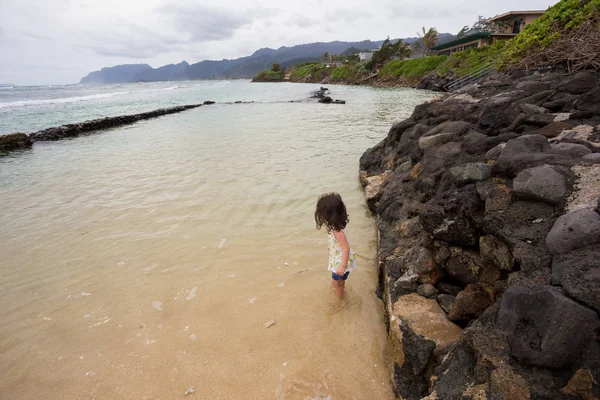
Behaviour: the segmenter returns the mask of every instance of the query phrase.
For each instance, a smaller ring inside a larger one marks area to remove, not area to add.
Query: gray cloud
[[[309,28],[320,24],[322,22],[317,19],[307,16],[299,14],[295,14],[292,18],[289,19],[289,24],[292,25],[302,28]]]
[[[347,23],[351,23],[364,18],[369,18],[373,15],[368,11],[364,9],[358,8],[351,8],[353,9],[345,8],[336,8],[327,12],[326,12],[325,16],[328,21],[337,21],[341,20]]]
[[[270,11],[263,9],[258,9],[242,11],[232,10],[198,4],[189,3],[171,2],[159,8],[159,11],[170,16],[174,24],[174,28],[182,33],[188,34],[191,40],[199,42],[208,41],[218,41],[228,39],[234,36],[235,32],[241,28],[250,25],[258,15],[262,14],[263,11]]]
[[[75,82],[89,72],[106,66],[136,62],[147,63],[156,67],[185,59],[191,63],[208,59],[236,58],[249,55],[257,49],[267,47],[275,48],[314,42],[340,41],[379,40],[387,37],[414,37],[423,25],[437,28],[439,32],[457,33],[462,26],[474,23],[478,15],[491,16],[511,10],[528,9],[544,9],[559,0],[504,0],[500,2],[484,2],[477,0],[427,0],[373,0],[367,4],[362,0],[305,0],[301,2],[287,2],[279,0],[229,0],[225,3],[208,0],[146,0],[142,2],[130,2],[119,0],[0,0],[0,52],[3,56],[3,66],[0,70],[0,81],[22,84],[50,84]]]

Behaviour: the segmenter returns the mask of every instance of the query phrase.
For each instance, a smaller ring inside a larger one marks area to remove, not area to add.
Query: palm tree
[[[425,27],[422,27],[422,33],[418,32],[417,33],[423,45],[423,55],[426,55],[429,50],[436,45],[438,38],[438,31],[434,28],[430,28],[427,31]]]
[[[411,45],[405,42],[401,39],[399,39],[394,45],[394,55],[400,58],[401,59],[408,58],[412,55],[413,51]]]
[[[328,62],[330,57],[329,53],[328,52],[324,52],[322,55],[322,61],[324,62]]]

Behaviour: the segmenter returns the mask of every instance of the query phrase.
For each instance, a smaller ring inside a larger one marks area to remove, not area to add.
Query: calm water
[[[390,399],[389,371],[382,365],[385,334],[381,304],[373,294],[376,285],[374,220],[367,213],[357,179],[358,160],[363,151],[383,139],[392,123],[408,117],[414,106],[432,97],[428,92],[331,86],[333,97],[347,100],[347,105],[320,105],[305,100],[318,85],[284,84],[253,84],[237,81],[0,89],[0,132],[33,131],[64,123],[205,101],[257,101],[253,104],[213,105],[71,140],[35,145],[31,150],[0,157],[0,399],[180,399],[191,386],[197,391],[189,399]],[[312,213],[319,193],[340,191],[348,207],[351,221],[347,231],[360,262],[347,283],[348,304],[337,308],[326,268],[326,232],[315,230]],[[262,327],[269,319],[277,322],[269,328]]]

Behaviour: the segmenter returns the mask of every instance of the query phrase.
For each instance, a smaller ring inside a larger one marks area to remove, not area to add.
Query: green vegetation
[[[351,67],[347,65],[342,65],[344,66],[339,66],[334,68],[331,72],[331,76],[332,80],[343,80],[348,78],[352,75]]]
[[[419,38],[423,49],[423,55],[427,54],[431,48],[435,46],[438,40],[438,35],[439,35],[438,31],[434,28],[429,28],[427,31],[425,27],[422,27],[422,32],[416,32]]]
[[[319,62],[307,62],[295,66],[290,69],[290,80],[298,80],[303,78],[307,76],[316,77],[323,68],[323,64]]]
[[[273,63],[271,70],[263,70],[253,78],[252,82],[278,82],[283,81],[285,76],[285,70],[281,67],[279,63]]]
[[[451,73],[457,77],[461,77],[470,73],[490,63],[495,61],[505,48],[506,42],[502,41],[496,41],[491,45],[478,48],[472,48],[459,52],[454,53],[445,60],[436,71],[441,75],[445,75]]]
[[[600,15],[600,0],[563,0],[548,9],[543,16],[526,26],[521,34],[509,41],[500,62],[500,67],[506,68],[514,64],[518,64],[523,58],[547,49],[551,45],[563,37],[586,21],[596,19],[596,25]]]
[[[391,77],[409,81],[413,81],[421,79],[431,72],[436,70],[441,64],[445,62],[448,57],[446,56],[430,56],[428,57],[419,58],[408,60],[401,60],[391,61],[384,65],[379,72],[379,75],[384,78]]]

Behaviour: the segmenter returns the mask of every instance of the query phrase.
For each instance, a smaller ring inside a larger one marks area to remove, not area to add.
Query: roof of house
[[[472,34],[464,36],[455,40],[441,44],[431,48],[431,50],[437,51],[442,50],[456,46],[462,44],[485,38],[491,37],[491,33],[487,32],[477,32]]]
[[[515,16],[534,15],[542,15],[546,12],[542,10],[530,10],[528,11],[510,11],[496,16],[491,18],[487,19],[488,22],[491,22],[500,20],[505,19],[509,17]]]

